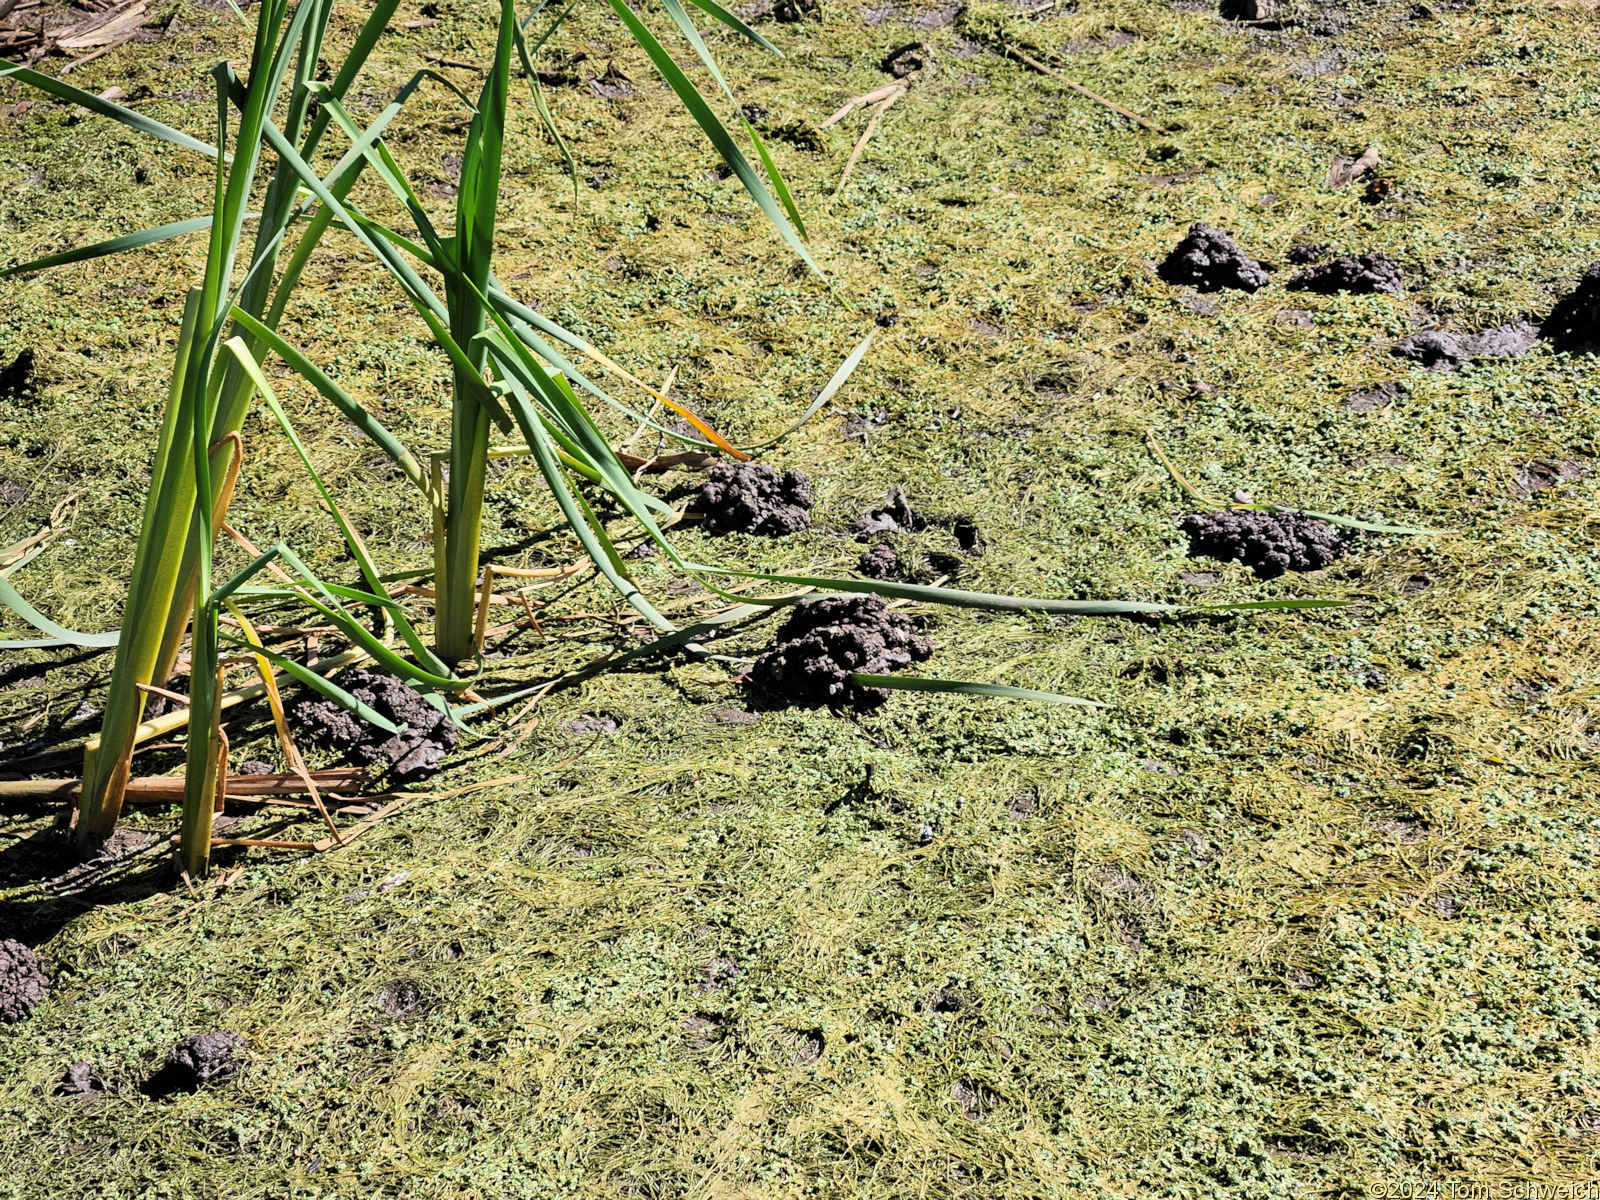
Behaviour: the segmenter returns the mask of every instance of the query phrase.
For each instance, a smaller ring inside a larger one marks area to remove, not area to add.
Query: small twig
[[[1336,155],[1332,159],[1328,174],[1325,180],[1325,186],[1331,189],[1339,189],[1346,186],[1355,179],[1378,166],[1381,160],[1378,148],[1374,145],[1366,148],[1357,159],[1352,160]]]
[[[669,392],[675,380],[678,367],[674,364],[660,390],[661,395],[654,399],[652,406],[647,415],[647,419],[641,422],[630,437],[620,445],[619,450],[623,450],[634,443],[645,431],[662,406],[663,399]]]
[[[840,194],[880,120],[886,111],[908,90],[903,86],[895,85],[895,89],[878,106],[874,114],[857,142],[847,163],[834,194],[835,198]]]
[[[187,708],[191,702],[190,698],[170,690],[153,685],[141,683],[136,683],[137,689],[152,695],[159,696]]]
[[[419,55],[425,61],[430,61],[442,66],[482,72],[487,69],[480,65],[424,52]]]
[[[1168,134],[1169,130],[1099,95],[1067,77],[1057,70],[1025,54],[1008,44],[1002,44],[1006,53],[1026,65],[1061,82],[1074,91],[1089,98],[1147,129],[1160,134]]]
[[[877,103],[886,99],[897,90],[903,90],[905,86],[897,81],[850,100],[822,123],[820,128],[825,129],[837,123],[859,106]]]

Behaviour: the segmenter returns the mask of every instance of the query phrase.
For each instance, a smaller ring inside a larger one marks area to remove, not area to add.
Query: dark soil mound
[[[104,1080],[99,1077],[91,1063],[83,1062],[67,1066],[53,1093],[58,1096],[86,1095],[107,1090]]]
[[[1292,513],[1273,513],[1254,511],[1224,511],[1186,516],[1178,520],[1178,525],[1190,538],[1190,556],[1240,562],[1253,569],[1259,578],[1273,578],[1289,571],[1308,571],[1323,568],[1344,555],[1348,545],[1327,522]]]
[[[1542,327],[1541,335],[1559,351],[1577,352],[1600,344],[1600,261],[1588,266],[1573,292],[1557,302]]]
[[[901,564],[899,556],[893,547],[887,543],[879,542],[862,554],[858,562],[858,571],[869,578],[880,580],[894,579],[898,576]]]
[[[1394,346],[1393,353],[1435,371],[1454,371],[1469,361],[1481,358],[1504,358],[1519,357],[1528,352],[1539,341],[1540,329],[1525,321],[1514,323],[1489,329],[1474,335],[1452,334],[1437,330],[1426,331],[1408,336]]]
[[[912,509],[900,486],[893,486],[889,489],[884,505],[858,517],[853,526],[853,533],[862,540],[884,533],[914,532],[924,527],[927,522]]]
[[[714,533],[744,533],[768,536],[781,536],[806,530],[810,522],[808,511],[813,501],[809,479],[797,470],[780,474],[765,464],[745,463],[715,465],[690,508],[704,515],[704,528]]]
[[[219,1030],[189,1035],[177,1042],[169,1052],[164,1067],[144,1083],[142,1090],[148,1095],[165,1096],[180,1092],[192,1092],[205,1085],[227,1079],[237,1073],[243,1063],[245,1042],[242,1036],[232,1031]]]
[[[1219,9],[1219,16],[1226,20],[1258,21],[1271,19],[1276,15],[1277,5],[1276,0],[1220,0]]]
[[[1395,355],[1417,363],[1432,371],[1452,371],[1457,369],[1472,357],[1472,339],[1464,339],[1436,330],[1430,330],[1408,336],[1397,343],[1392,351]]]
[[[1305,242],[1292,245],[1286,255],[1289,262],[1296,265],[1306,265],[1317,261],[1329,253],[1329,247],[1322,243]]]
[[[1202,222],[1196,222],[1158,268],[1158,276],[1173,286],[1189,285],[1204,293],[1227,288],[1254,292],[1268,284],[1268,274],[1257,261],[1249,257],[1227,233]]]
[[[1402,278],[1399,265],[1381,252],[1340,258],[1309,268],[1293,278],[1287,285],[1290,289],[1310,291],[1325,294],[1335,294],[1342,291],[1357,294],[1383,293],[1400,294],[1402,290]]]
[[[50,987],[50,979],[44,968],[43,960],[29,947],[18,941],[6,939],[0,941],[0,1022],[11,1023],[25,1019],[46,996]]]
[[[346,672],[338,681],[345,691],[404,729],[397,735],[390,735],[326,699],[310,693],[291,705],[290,716],[318,744],[341,750],[351,761],[368,766],[387,764],[397,781],[409,781],[429,775],[459,740],[458,726],[397,677],[375,670],[357,669]]]
[[[918,635],[909,617],[889,610],[880,597],[869,595],[830,597],[799,605],[778,632],[776,644],[756,662],[751,677],[759,687],[796,705],[846,705],[865,710],[886,702],[889,690],[858,685],[850,680],[851,673],[884,674],[931,657],[934,647],[932,640]]]
[[[1472,353],[1474,358],[1520,357],[1534,347],[1541,338],[1541,328],[1526,321],[1520,321],[1490,329],[1477,334],[1472,341]]]

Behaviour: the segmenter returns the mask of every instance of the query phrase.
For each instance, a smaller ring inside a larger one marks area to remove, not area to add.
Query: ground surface
[[[1599,253],[1593,4],[1378,4],[1304,12],[1290,29],[1228,27],[1200,5],[1114,2],[935,10],[823,2],[820,19],[765,27],[785,59],[715,39],[746,103],[759,105],[835,291],[805,277],[598,5],[577,14],[545,56],[588,55],[550,96],[579,164],[578,202],[526,108],[519,111],[500,272],[516,290],[651,379],[678,368],[678,392],[741,441],[782,429],[879,315],[896,316],[835,408],[768,457],[815,480],[812,530],[788,541],[682,539],[720,561],[850,569],[861,549],[846,531],[895,482],[930,510],[974,514],[989,550],[958,566],[968,587],[1070,596],[1205,602],[1306,595],[1351,601],[1343,611],[1139,623],[926,612],[936,672],[1099,698],[1106,712],[903,695],[862,719],[755,705],[720,666],[659,662],[551,695],[507,754],[468,746],[438,788],[520,773],[522,782],[413,808],[340,853],[226,852],[200,900],[171,885],[162,847],[176,816],[156,807],[128,822],[127,858],[64,875],[48,854],[47,811],[12,810],[0,850],[0,932],[39,948],[56,984],[29,1020],[0,1030],[0,1196],[464,1197],[583,1196],[1349,1196],[1388,1184],[1591,1181],[1600,1171],[1598,673],[1594,360],[1550,353],[1434,374],[1390,357],[1392,341],[1435,324],[1464,333],[1545,312]],[[191,241],[0,286],[0,368],[33,351],[0,394],[1,536],[19,540],[76,493],[73,530],[11,581],[54,619],[85,630],[114,625],[180,306],[204,248]],[[204,211],[203,163],[0,83],[0,231],[12,260]],[[377,274],[333,242],[284,328],[416,447],[443,444],[447,368]],[[1260,582],[1241,566],[1188,560],[1174,518],[1194,509],[1149,450],[1146,429],[1207,491],[1429,527],[1428,537],[1367,536],[1325,573]],[[233,17],[177,2],[159,39],[118,48],[71,77],[200,133],[211,119],[210,65],[248,50]],[[292,386],[285,391],[319,461],[387,567],[426,566],[424,509],[353,435]],[[105,658],[15,653],[0,665],[8,749],[91,730]],[[340,578],[353,575],[277,439],[255,419],[236,523],[258,541],[289,537]],[[440,0],[437,25],[398,28],[357,91],[368,115],[430,54],[472,62],[489,52],[488,5]],[[1153,267],[1194,220],[1222,227],[1275,272],[1266,290],[1195,295],[1161,283]],[[573,556],[533,473],[514,465],[496,478],[486,539],[503,561],[533,566]],[[584,583],[548,609],[566,642],[519,634],[498,648],[506,678],[537,678],[606,648],[611,599]],[[1406,294],[1333,298],[1284,290],[1290,246],[1310,240],[1399,260]],[[436,90],[399,123],[395,149],[447,211],[462,119]],[[884,54],[918,39],[932,61],[884,118],[843,194],[829,199],[866,117],[817,128],[841,101],[885,83]],[[192,1093],[142,1094],[179,1037],[220,1027],[247,1039],[243,1073]],[[1004,39],[1174,131],[1156,135],[985,49]],[[1323,186],[1330,158],[1379,145],[1387,196]],[[66,1066],[92,1062],[106,1090],[52,1096]],[[266,724],[235,722],[236,757],[275,755]],[[610,63],[631,82],[617,101],[585,86]],[[657,558],[638,577],[688,612]],[[950,550],[937,529],[901,543],[908,553]]]

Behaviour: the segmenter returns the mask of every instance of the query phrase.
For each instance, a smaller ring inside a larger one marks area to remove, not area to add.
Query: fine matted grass
[[[709,38],[794,189],[831,290],[800,266],[610,17],[581,8],[542,52],[552,109],[578,165],[577,197],[529,104],[513,102],[497,249],[507,287],[651,381],[743,444],[783,429],[877,320],[877,343],[833,406],[767,457],[815,479],[814,529],[781,543],[673,532],[692,558],[777,570],[849,571],[860,549],[846,529],[895,482],[930,511],[973,514],[988,546],[954,581],[986,592],[1199,603],[1316,596],[1347,608],[1139,622],[914,609],[941,646],[926,672],[1091,697],[1104,712],[903,693],[869,717],[763,709],[716,662],[645,661],[548,696],[530,730],[494,726],[433,784],[440,791],[516,774],[521,782],[418,805],[327,856],[222,850],[199,897],[169,882],[174,808],[131,813],[121,863],[62,873],[42,809],[7,808],[0,854],[0,933],[36,945],[57,979],[51,999],[0,1039],[0,1197],[1075,1196],[1347,1196],[1388,1180],[1571,1183],[1600,1173],[1597,616],[1594,359],[1550,352],[1433,375],[1387,354],[1395,337],[1434,324],[1469,331],[1544,312],[1600,254],[1593,128],[1600,92],[1587,5],[1324,6],[1287,30],[1229,28],[1208,12],[1113,0],[941,10],[824,4],[820,20],[760,24],[786,56]],[[74,526],[10,581],[53,620],[86,631],[115,625],[183,297],[205,254],[197,240],[0,284],[0,369],[32,352],[0,385],[0,543],[23,539],[75,493]],[[0,241],[8,262],[193,215],[210,195],[200,160],[0,82]],[[330,234],[282,328],[419,452],[448,442],[449,362],[352,240]],[[1366,535],[1327,573],[1260,582],[1239,566],[1188,560],[1172,518],[1194,509],[1148,448],[1147,431],[1208,491],[1430,528],[1428,536]],[[385,571],[429,566],[427,511],[384,458],[278,366],[270,374],[328,484]],[[236,17],[174,3],[164,38],[120,48],[70,77],[186,130],[212,119],[211,64],[249,50]],[[272,424],[253,412],[233,522],[258,544],[289,540],[329,579],[358,577]],[[110,656],[17,652],[0,663],[5,751],[93,730]],[[548,641],[523,631],[493,648],[499,688],[534,682],[618,645],[614,595],[590,580],[543,592]],[[578,553],[531,464],[494,463],[483,528],[497,561],[534,568]],[[484,61],[495,7],[442,2],[435,26],[392,30],[351,99],[368,120],[428,55]],[[1277,272],[1260,294],[1175,292],[1151,268],[1195,219],[1222,225]],[[1284,291],[1290,245],[1390,252],[1406,269],[1406,296],[1326,297]],[[440,88],[412,100],[391,144],[446,213],[466,119]],[[140,1094],[173,1040],[212,1027],[240,1031],[251,1049],[243,1078],[190,1096]],[[843,101],[886,83],[885,53],[924,40],[932,61],[884,117],[840,196],[831,195],[867,115],[818,128]],[[1002,39],[1172,130],[1151,134],[985,48]],[[1387,197],[1323,186],[1330,156],[1380,146]],[[653,559],[635,572],[671,616],[717,607]],[[279,760],[264,711],[229,721],[235,756]],[[92,1061],[111,1089],[87,1101],[51,1095],[65,1065]],[[1346,397],[1391,379],[1406,386],[1390,406],[1352,412]],[[612,64],[631,94],[606,100],[585,83]],[[906,539],[908,554],[951,551],[937,529]],[[329,37],[350,39],[362,12],[339,9]],[[172,749],[138,758],[141,771],[177,768]],[[757,650],[772,625],[741,634],[728,653]],[[682,473],[650,481],[667,497],[697,482]]]

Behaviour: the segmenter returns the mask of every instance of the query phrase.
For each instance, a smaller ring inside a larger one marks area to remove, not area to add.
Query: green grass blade
[[[1090,700],[1012,686],[912,676],[854,673],[850,676],[853,682],[866,686],[926,693],[952,693],[986,697],[1031,700],[1071,705],[1104,710],[1108,705]]]
[[[623,0],[608,0],[612,7],[723,158],[774,226],[805,263],[821,278],[822,273],[778,204],[767,191],[755,170],[693,84],[671,56]]]
[[[310,190],[358,240],[387,265],[411,298],[414,306],[454,365],[474,370],[466,356],[437,315],[444,307],[392,248],[381,242],[376,242],[333,194],[276,127],[269,122],[263,128],[264,136],[278,154],[288,160]],[[483,405],[502,432],[509,433],[513,427],[513,421],[479,377],[470,394]]]
[[[737,16],[711,0],[689,0],[697,7],[719,22],[773,53],[782,57],[781,50]]]
[[[733,108],[738,112],[738,102],[721,71],[691,19],[678,0],[662,0],[663,6],[717,82]],[[779,171],[766,146],[750,121],[740,113],[740,119],[751,138],[780,202],[803,239],[808,237],[802,218],[784,179]]]
[[[559,15],[537,44],[530,51],[520,25],[515,28],[515,45],[523,71],[529,83],[532,100],[542,124],[557,146],[566,164],[573,188],[575,207],[578,201],[578,184],[575,162],[565,140],[557,128],[547,104],[533,61],[533,55],[573,9],[576,4],[575,0],[563,13]]]
[[[242,338],[236,337],[226,342],[226,347],[240,364],[289,441],[307,474],[336,522],[369,587],[375,592],[384,592],[377,568],[372,562],[362,541],[349,524],[342,511],[325,486],[297,432]]]
[[[122,235],[100,242],[40,258],[24,264],[0,269],[0,278],[32,272],[89,260],[152,244],[209,228],[213,219],[209,216],[172,223],[135,233]]]
[[[861,341],[835,372],[826,385],[797,421],[773,437],[752,446],[740,447],[746,450],[753,450],[773,445],[790,435],[810,421],[826,404],[830,402],[848,380],[864,358],[876,335],[874,329]]]
[[[77,104],[114,120],[129,128],[213,158],[217,156],[217,148],[132,110],[103,99],[96,95],[20,65],[0,60],[0,78],[11,77],[70,103]]]
[[[117,645],[120,635],[118,631],[103,633],[81,633],[62,627],[40,613],[19,594],[6,579],[0,577],[0,603],[28,624],[49,635],[49,645],[69,645],[87,648],[110,648]],[[16,648],[21,648],[21,643],[5,643]]]
[[[780,202],[795,225],[801,238],[810,239],[798,207],[787,184],[769,150],[752,123],[741,115],[746,129],[756,148],[764,169]]]
[[[306,592],[300,594],[303,601],[334,624],[348,641],[365,652],[391,673],[440,691],[458,691],[470,686],[472,681],[448,675],[441,670],[427,670],[403,659],[376,637],[337,602],[332,591],[292,550],[285,546],[279,552],[311,586],[322,593],[325,603]]]
[[[221,633],[222,640],[249,649],[251,653],[263,656],[304,686],[385,732],[393,735],[401,733],[405,727],[397,725],[312,669],[271,649],[254,644],[228,633]]]
[[[270,348],[298,374],[313,386],[367,437],[380,447],[418,489],[427,493],[426,476],[414,456],[364,407],[299,351],[273,330],[236,307],[233,311],[233,318],[236,323]]]
[[[1144,602],[1081,600],[1012,596],[889,581],[867,581],[759,572],[693,564],[687,568],[696,572],[764,580],[787,585],[817,588],[820,592],[874,594],[885,598],[997,611],[1042,612],[1083,616],[1124,616],[1239,611],[1296,610],[1342,607],[1346,602],[1334,600],[1304,600],[1258,601],[1199,606]]]

